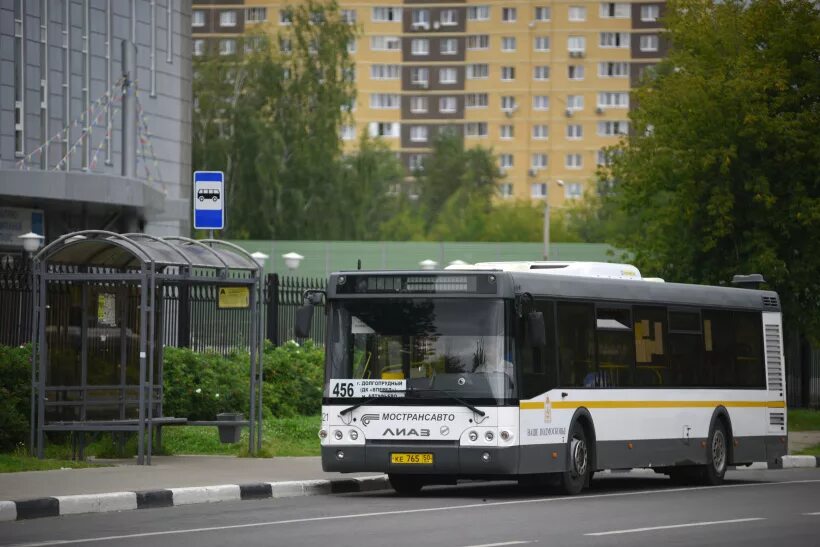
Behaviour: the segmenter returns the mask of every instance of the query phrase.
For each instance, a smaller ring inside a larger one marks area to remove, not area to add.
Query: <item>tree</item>
[[[669,2],[665,21],[672,50],[636,93],[632,136],[619,149],[607,178],[616,181],[617,204],[636,220],[641,229],[625,236],[620,243],[634,252],[638,265],[649,274],[683,282],[722,283],[737,273],[760,272],[780,294],[788,315],[816,337],[820,334],[820,185],[820,104],[820,18],[814,1],[735,0],[719,3],[703,0]]]

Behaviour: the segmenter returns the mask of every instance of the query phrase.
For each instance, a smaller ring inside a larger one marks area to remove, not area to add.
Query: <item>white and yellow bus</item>
[[[762,461],[775,465],[786,452],[787,430],[781,312],[777,293],[752,289],[666,283],[642,278],[636,267],[613,264],[531,262],[478,264],[439,272],[354,271],[331,274],[325,295],[327,307],[326,375],[320,435],[323,468],[327,471],[387,473],[395,490],[410,494],[429,484],[451,484],[460,479],[517,479],[525,483],[552,483],[571,495],[580,492],[599,469],[650,468],[683,482],[721,483],[727,468]],[[297,313],[297,330],[304,334],[313,308],[309,303]]]

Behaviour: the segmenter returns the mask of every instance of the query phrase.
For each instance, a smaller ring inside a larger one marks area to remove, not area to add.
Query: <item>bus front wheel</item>
[[[586,433],[583,427],[578,421],[572,427],[568,444],[568,469],[561,474],[560,486],[562,491],[568,495],[575,495],[580,493],[591,477],[590,462],[590,448]]]
[[[404,495],[415,495],[419,493],[424,485],[423,481],[417,477],[405,475],[389,474],[388,477],[390,483],[393,489],[398,493]]]

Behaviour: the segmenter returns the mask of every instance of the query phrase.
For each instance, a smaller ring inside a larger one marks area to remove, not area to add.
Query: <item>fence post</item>
[[[183,281],[178,286],[177,333],[177,347],[186,348],[190,348],[190,283]]]
[[[279,346],[279,278],[277,273],[272,273],[267,275],[266,284],[266,304],[267,308],[266,312],[266,338],[275,346]]]

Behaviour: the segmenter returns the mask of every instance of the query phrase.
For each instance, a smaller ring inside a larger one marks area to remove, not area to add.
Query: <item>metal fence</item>
[[[0,345],[12,346],[28,343],[31,339],[33,312],[32,292],[31,288],[32,278],[30,267],[26,261],[15,261],[0,265]]]

